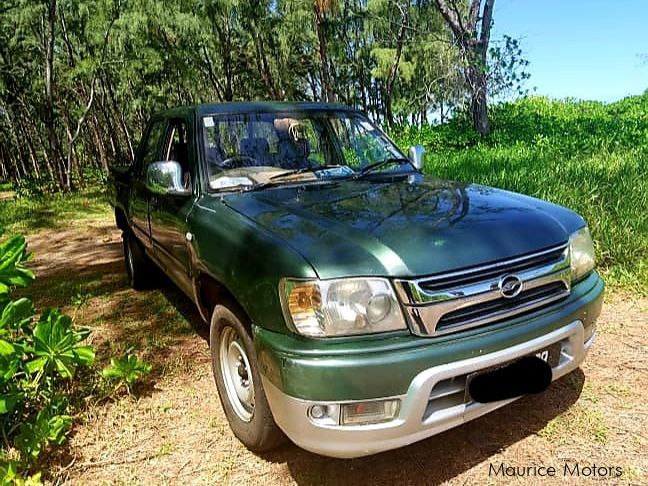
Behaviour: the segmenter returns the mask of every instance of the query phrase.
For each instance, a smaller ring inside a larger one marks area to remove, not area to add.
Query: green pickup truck
[[[595,322],[601,310],[604,284],[594,269],[593,245],[586,223],[578,214],[557,205],[491,187],[447,181],[422,174],[424,149],[415,145],[406,155],[360,111],[336,104],[255,102],[214,104],[175,108],[152,116],[132,166],[112,168],[116,225],[122,230],[127,274],[136,290],[151,284],[160,269],[194,301],[203,319],[209,324],[213,372],[222,406],[235,435],[252,451],[270,450],[287,437],[302,448],[327,456],[353,458],[400,447],[433,435],[494,410],[527,393],[539,392],[580,365],[595,338]]]

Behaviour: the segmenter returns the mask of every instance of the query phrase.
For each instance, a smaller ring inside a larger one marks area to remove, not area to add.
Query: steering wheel
[[[227,158],[221,162],[220,166],[227,168],[252,167],[258,165],[258,162],[254,157],[246,155],[238,154]],[[235,164],[238,160],[241,163]]]

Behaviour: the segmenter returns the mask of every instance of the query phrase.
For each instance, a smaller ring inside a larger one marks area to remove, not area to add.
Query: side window
[[[189,161],[188,147],[187,128],[186,123],[182,120],[172,120],[169,124],[163,154],[163,160],[178,162],[182,168],[184,181],[186,187],[191,181],[191,169]]]
[[[146,168],[149,164],[160,160],[160,147],[164,133],[165,121],[160,120],[153,123],[149,131],[143,150],[141,167],[142,169],[142,174],[145,173]]]
[[[376,130],[368,121],[355,117],[336,120],[331,120],[331,124],[337,136],[345,160],[348,165],[355,169],[365,166],[373,162],[383,160],[390,157],[399,157],[395,150]]]

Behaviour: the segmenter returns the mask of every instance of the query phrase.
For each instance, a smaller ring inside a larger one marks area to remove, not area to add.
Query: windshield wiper
[[[285,172],[272,176],[269,180],[271,181],[305,173],[316,173],[320,171],[333,168],[340,167],[339,165],[326,165],[322,166],[312,167],[312,166],[289,170]]]
[[[390,157],[385,159],[368,165],[361,169],[352,179],[357,179],[361,178],[382,167],[391,163],[400,163],[401,166],[407,163],[411,165],[411,161],[407,158],[403,157]]]

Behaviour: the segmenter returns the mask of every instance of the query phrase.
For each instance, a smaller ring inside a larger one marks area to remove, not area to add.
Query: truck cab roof
[[[165,118],[185,114],[189,111],[193,112],[198,116],[206,116],[220,114],[263,113],[272,112],[307,112],[311,111],[338,112],[342,111],[353,112],[358,110],[345,105],[336,103],[329,103],[293,101],[253,101],[249,102],[237,102],[209,103],[183,106],[161,111],[155,114],[153,118]]]

